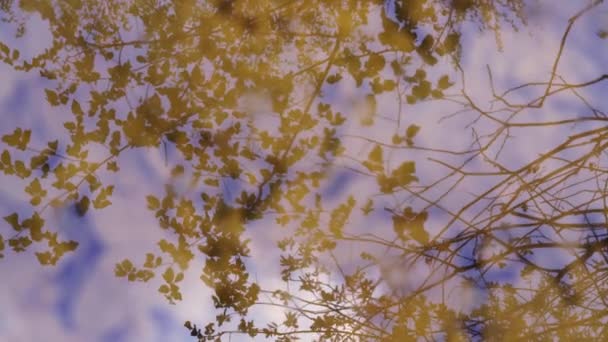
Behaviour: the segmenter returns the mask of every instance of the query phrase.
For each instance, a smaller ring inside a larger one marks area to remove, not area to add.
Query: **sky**
[[[79,217],[69,208],[58,209],[46,215],[47,223],[55,225],[64,236],[81,242],[76,252],[66,256],[56,267],[39,267],[31,251],[0,260],[0,341],[52,341],[192,341],[183,325],[185,320],[202,323],[214,320],[209,290],[200,282],[198,273],[202,264],[200,258],[186,274],[181,290],[185,300],[171,306],[157,291],[158,283],[129,283],[114,276],[114,265],[122,259],[140,260],[163,236],[153,216],[145,207],[145,197],[149,192],[149,184],[161,184],[169,179],[170,170],[165,167],[162,151],[158,149],[143,149],[128,152],[120,157],[121,171],[108,180],[116,185],[111,207]],[[491,98],[486,64],[492,71],[494,86],[503,90],[523,82],[546,80],[568,18],[589,1],[561,1],[558,7],[555,1],[542,0],[530,9],[529,25],[516,32],[506,27],[501,33],[503,51],[498,53],[494,34],[468,27],[463,50],[462,64],[466,77],[467,90],[478,103],[487,104]],[[45,84],[37,75],[18,73],[0,63],[0,96],[1,134],[9,133],[16,127],[30,127],[34,132],[32,146],[42,146],[54,136],[62,136],[62,108],[50,107],[42,100]],[[599,39],[595,33],[608,25],[608,6],[602,5],[574,25],[559,65],[559,73],[570,82],[583,82],[607,72],[608,41]],[[423,127],[415,143],[430,147],[466,147],[470,132],[464,126],[474,115],[438,121],[456,107],[439,101],[404,107],[403,121]],[[517,136],[501,156],[506,165],[522,165],[573,132],[571,127],[559,126],[532,132],[523,129],[512,132]],[[270,247],[279,232],[266,221],[253,224],[250,228],[253,237],[251,262],[255,276],[269,283],[279,283],[277,252]],[[338,203],[353,190],[360,194],[373,193],[374,183],[339,169],[333,174],[326,190],[328,200]],[[0,176],[0,216],[27,209],[28,196],[22,190],[24,185],[12,177]],[[549,102],[543,109],[522,114],[521,120],[542,120],[572,116],[572,112],[581,112],[585,109],[570,97],[563,96]],[[412,151],[409,155],[393,155],[394,159],[415,159],[421,179],[430,180],[445,174],[446,170]],[[38,22],[34,31],[19,42],[22,54],[33,55],[49,40],[43,22]],[[381,120],[370,129],[353,125],[347,128],[350,134],[382,137],[395,123]],[[469,191],[479,192],[486,184],[464,182],[455,193],[445,200],[447,207],[457,208]],[[606,85],[598,85],[582,91],[599,107],[606,106]],[[389,115],[396,112],[396,101],[386,96],[378,103],[378,111]],[[362,103],[346,101],[354,90],[347,88],[337,90],[336,98],[356,110]],[[279,317],[279,312],[266,308],[254,308],[254,316],[261,319]],[[372,226],[386,226],[385,217],[356,222],[363,229]],[[368,154],[371,146],[353,141],[348,152]],[[429,218],[428,225],[440,227],[446,216],[439,213]],[[473,301],[474,293],[461,293],[459,306],[465,307]],[[392,270],[402,287],[417,280],[410,274],[405,278]],[[11,41],[11,33],[0,29],[0,40]],[[522,91],[512,99],[523,101],[531,93]],[[248,337],[234,337],[231,341],[250,341]],[[480,129],[492,129],[481,124]]]

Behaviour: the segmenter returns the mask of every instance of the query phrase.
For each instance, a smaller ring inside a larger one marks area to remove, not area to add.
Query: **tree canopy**
[[[531,0],[309,0],[106,0],[1,1],[3,25],[14,30],[14,38],[0,43],[0,59],[19,72],[36,75],[44,83],[46,107],[64,113],[63,132],[41,145],[36,128],[3,126],[0,164],[3,182],[20,181],[29,200],[28,210],[6,209],[0,240],[1,263],[32,249],[40,265],[57,265],[80,245],[62,235],[61,228],[46,225],[46,215],[55,208],[71,207],[81,217],[110,206],[117,190],[107,176],[124,172],[121,156],[128,151],[156,150],[171,173],[165,184],[149,184],[149,194],[135,204],[147,208],[167,235],[137,260],[116,260],[115,275],[131,282],[152,282],[169,303],[183,300],[180,285],[188,268],[200,269],[201,287],[211,288],[215,322],[184,322],[194,340],[226,340],[233,334],[282,341],[306,339],[338,341],[487,340],[605,339],[608,249],[605,148],[608,142],[607,118],[597,91],[608,76],[583,74],[574,82],[568,81],[559,65],[579,21],[602,10],[602,1],[583,2],[563,24],[557,51],[547,51],[547,78],[500,87],[489,65],[484,80],[470,80],[461,62],[468,57],[466,47],[478,31],[494,33],[494,50],[518,49],[503,43],[502,30],[526,30]],[[51,37],[48,46],[28,55],[17,47],[21,39],[41,29],[32,23],[43,22]],[[249,314],[252,308],[265,306],[284,315],[279,320],[263,322]],[[525,137],[542,149],[532,158],[519,156]],[[255,259],[252,244],[272,250],[273,260]],[[564,103],[575,108],[569,116],[546,115]],[[451,128],[438,132],[423,124],[438,120]],[[277,282],[256,278],[261,271],[276,274]],[[415,113],[429,113],[428,108],[441,111],[431,120]],[[601,30],[587,33],[599,41],[608,36]]]

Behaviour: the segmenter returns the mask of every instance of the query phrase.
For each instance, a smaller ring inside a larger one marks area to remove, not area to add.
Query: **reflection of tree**
[[[35,71],[55,85],[45,91],[48,104],[71,110],[72,119],[63,124],[67,134],[39,149],[29,143],[33,131],[19,127],[1,139],[8,146],[0,158],[3,174],[25,179],[32,209],[25,219],[16,213],[4,217],[14,231],[0,239],[16,252],[46,244],[48,248],[35,253],[42,265],[55,265],[62,255],[77,248],[77,241],[65,241],[43,223],[46,209],[73,203],[79,216],[110,205],[114,187],[103,179],[106,172],[120,172],[119,156],[126,150],[149,147],[174,150],[172,176],[186,181],[194,191],[184,193],[170,185],[151,190],[146,202],[161,226],[175,237],[158,243],[159,252],[147,254],[141,267],[126,259],[116,266],[116,275],[132,281],[149,281],[161,274],[159,292],[172,302],[182,299],[179,284],[196,256],[205,257],[201,280],[214,291],[213,300],[218,315],[215,323],[201,324],[200,336],[211,339],[236,332],[285,340],[312,334],[325,339],[402,341],[419,337],[510,339],[540,339],[602,336],[606,308],[604,295],[606,190],[602,157],[608,131],[600,126],[606,115],[579,92],[601,82],[606,76],[571,84],[559,76],[559,62],[572,26],[600,3],[596,1],[570,19],[548,81],[524,84],[500,93],[487,69],[494,100],[489,110],[469,95],[464,71],[460,67],[462,24],[468,20],[495,32],[499,44],[501,23],[516,25],[524,18],[521,1],[192,1],[37,1],[4,6],[6,20],[16,25],[18,36],[28,33],[28,16],[36,14],[48,22],[53,38],[47,51],[28,59],[2,42],[0,57],[17,70]],[[415,140],[423,130],[400,112],[402,107],[434,100],[457,104],[460,116],[469,114],[473,138],[467,151],[419,146]],[[279,242],[282,288],[269,288],[251,278],[247,265],[249,252],[246,228],[252,221],[275,222],[290,233]],[[505,162],[501,156],[515,146],[514,132],[522,130],[542,131],[575,123],[575,131],[548,151],[522,166]],[[323,196],[329,171],[338,168],[372,181],[375,195],[370,199],[354,194],[337,205]],[[545,122],[533,115],[549,101],[570,92],[591,114]],[[283,308],[286,319],[265,326],[246,315],[255,304]],[[397,159],[398,150],[426,157],[446,173],[434,180],[416,172],[417,161]],[[453,287],[484,295],[472,311],[456,311],[449,303]],[[347,100],[340,89],[354,87],[358,115],[341,113]],[[396,97],[398,112],[390,119],[378,114],[380,104]],[[513,97],[529,90],[543,89],[536,98],[517,104]],[[380,137],[365,133],[381,126],[388,119],[394,130]],[[92,161],[88,151],[103,145],[108,155]],[[442,65],[453,63],[456,77],[441,73]],[[359,143],[370,147],[361,158],[352,147]],[[358,222],[374,219],[375,229],[360,229]],[[557,266],[551,257],[568,255],[569,260]],[[474,198],[459,194],[473,183]],[[458,78],[461,92],[448,95]],[[517,281],[496,275],[502,272],[516,275]],[[200,329],[187,323],[195,336]]]

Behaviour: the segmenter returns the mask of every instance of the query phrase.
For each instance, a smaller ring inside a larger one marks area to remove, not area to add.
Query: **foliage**
[[[3,3],[4,20],[16,28],[16,40],[27,34],[30,17],[39,16],[48,24],[53,40],[41,54],[29,58],[0,41],[0,59],[17,70],[38,73],[49,85],[44,94],[49,105],[69,112],[71,119],[63,123],[65,135],[48,142],[43,149],[30,143],[36,132],[19,126],[3,136],[0,169],[5,176],[23,179],[31,208],[29,215],[15,212],[3,217],[12,233],[0,239],[0,251],[7,254],[5,243],[15,254],[34,247],[41,265],[55,265],[63,255],[78,248],[78,241],[61,241],[61,234],[44,225],[47,208],[72,205],[79,216],[110,206],[115,189],[103,177],[122,170],[118,158],[128,150],[170,148],[178,157],[171,158],[172,178],[184,180],[195,191],[181,192],[170,183],[151,189],[144,203],[169,235],[138,263],[127,259],[116,264],[115,275],[131,281],[158,281],[158,291],[170,302],[183,300],[180,285],[194,260],[204,258],[201,282],[212,290],[217,321],[184,325],[201,341],[238,333],[289,341],[309,335],[322,340],[410,341],[425,335],[448,340],[474,338],[515,340],[604,336],[605,235],[593,229],[572,242],[559,236],[566,231],[606,225],[590,221],[591,214],[606,212],[602,153],[608,137],[605,126],[582,129],[551,150],[517,169],[502,164],[499,154],[515,128],[603,122],[606,115],[589,105],[592,116],[558,121],[515,121],[522,111],[540,109],[551,96],[602,82],[605,76],[578,85],[555,79],[561,48],[548,82],[525,84],[501,94],[492,89],[500,109],[484,109],[469,96],[460,62],[465,24],[495,31],[499,49],[501,24],[517,26],[525,21],[523,2],[515,0],[354,1],[122,0],[40,0]],[[382,121],[379,104],[390,98],[411,107],[431,101],[453,102],[476,116],[470,124],[486,123],[484,136],[474,135],[471,149],[465,151],[433,149],[416,143],[426,130],[400,111],[391,122],[394,132],[382,137],[351,135],[347,128],[354,125],[361,131]],[[272,222],[289,232],[276,242],[283,288],[270,288],[251,277],[249,229],[254,221]],[[356,191],[337,203],[324,192],[336,168],[370,179],[376,189],[374,198],[359,198]],[[452,308],[444,297],[436,296],[448,286],[478,289],[486,298],[469,312]],[[456,209],[444,206],[444,201],[462,181],[487,178],[492,186],[476,189],[474,199],[461,198]],[[417,161],[409,153],[428,153],[432,161],[448,171],[444,177],[430,180],[417,172]],[[284,310],[284,321],[260,322],[249,316],[250,308],[267,304]],[[572,251],[571,261],[559,267],[546,266],[535,254],[547,249]],[[340,90],[349,89],[360,99],[361,115],[342,112]],[[517,104],[508,96],[520,89],[541,86],[545,92],[528,103]],[[501,269],[517,272],[528,285],[522,289],[506,279],[488,276]],[[414,272],[415,267],[425,268],[423,281],[406,285],[401,273]],[[357,228],[370,216],[382,221],[389,229]],[[365,153],[352,156],[348,138],[368,145]],[[577,19],[596,8],[597,1],[572,17],[563,41]],[[88,153],[101,145],[108,153],[102,160],[92,160]],[[467,171],[474,160],[493,168],[489,171]],[[594,194],[569,203],[582,187]],[[446,221],[429,228],[433,215],[448,217]],[[251,99],[268,101],[261,115]],[[544,164],[558,160],[562,163],[541,173]],[[343,256],[353,249],[361,252],[347,260]],[[460,93],[449,94],[460,81]],[[580,154],[570,158],[572,148]]]

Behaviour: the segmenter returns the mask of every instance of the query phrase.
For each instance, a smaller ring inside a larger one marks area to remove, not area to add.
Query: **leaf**
[[[90,204],[90,200],[87,196],[83,196],[77,204],[76,202],[75,208],[77,213],[81,218],[85,215],[89,208]]]
[[[71,110],[72,112],[76,117],[84,115],[84,113],[79,102],[75,100],[72,101]]]
[[[4,135],[1,140],[10,146],[18,148],[20,150],[24,150],[26,149],[31,137],[31,130],[23,130],[20,128],[16,128],[14,132],[11,134]]]
[[[47,192],[42,188],[38,178],[36,178],[25,188],[25,192],[31,195],[32,196],[38,196],[45,197]]]
[[[122,265],[123,264],[117,264],[115,267],[115,276],[119,277],[123,277],[127,275],[127,271],[126,270]]]
[[[191,72],[190,75],[190,82],[192,82],[192,84],[198,85],[202,84],[203,81],[204,83],[204,77],[202,72],[201,69],[198,64],[193,67]]]
[[[365,205],[365,206],[361,208],[363,214],[367,216],[368,215],[372,212],[374,208],[373,207],[374,203],[372,199],[368,199],[368,200]]]
[[[24,162],[20,160],[16,160],[14,166],[16,175],[21,178],[24,179],[30,176],[31,174],[31,170],[26,167]]]
[[[178,177],[184,174],[185,170],[183,166],[184,165],[176,165],[171,171],[171,177]]]
[[[406,137],[410,139],[414,138],[416,135],[420,130],[420,126],[414,125],[416,124],[412,124],[410,125],[409,125],[406,131]]]
[[[118,277],[122,277],[126,276],[134,270],[134,269],[133,265],[131,261],[127,259],[125,259],[120,263],[115,266],[115,275]]]
[[[9,239],[9,246],[16,252],[23,252],[32,242],[30,238],[22,236],[23,237],[17,237]]]
[[[37,169],[44,165],[48,160],[48,156],[41,154],[42,155],[37,155],[32,157],[30,160],[30,168],[33,169]]]
[[[396,88],[397,84],[394,80],[384,80],[383,85],[383,90],[389,92],[387,91],[392,91]]]
[[[110,161],[112,162],[108,162],[106,167],[109,171],[116,172],[120,169],[119,168],[118,165],[116,161]]]
[[[454,33],[449,34],[446,38],[443,43],[446,52],[451,53],[455,51],[460,45],[460,33],[458,33],[454,32]]]
[[[431,96],[435,99],[442,99],[444,96],[443,92],[437,89],[433,89],[431,92]]]
[[[101,190],[99,194],[95,200],[93,201],[93,205],[95,209],[101,209],[111,205],[111,200],[110,202],[107,198],[112,195],[114,187],[113,185],[109,185]]]
[[[420,49],[427,51],[431,50],[434,44],[434,38],[431,34],[427,34],[422,41],[419,46]]]
[[[396,169],[392,172],[391,177],[395,179],[396,183],[395,185],[400,186],[404,186],[414,181],[418,180],[416,176],[414,176],[415,171],[416,171],[415,167],[415,163],[412,161],[405,161]]]
[[[147,205],[148,209],[153,210],[157,210],[159,207],[160,209],[160,203],[159,199],[152,195],[149,195],[146,197],[147,201]]]
[[[172,283],[174,279],[174,272],[172,268],[170,267],[166,269],[166,271],[162,274],[164,280],[168,283]]]
[[[41,265],[51,265],[55,263],[52,256],[51,252],[47,251],[45,252],[37,252],[35,253],[38,260]]]
[[[44,70],[44,69],[39,71],[40,76],[48,79],[51,80],[57,79],[57,75],[54,73],[48,70]]]
[[[59,144],[58,140],[52,140],[54,141],[50,141],[47,143],[47,147],[53,152],[55,152],[58,148]]]
[[[154,268],[154,254],[151,253],[147,253],[146,256],[146,260],[144,264],[144,267],[149,268]]]
[[[22,222],[22,226],[30,231],[30,235],[33,241],[41,241],[43,238],[42,228],[44,224],[44,220],[43,220],[36,211],[31,218],[27,219]]]
[[[440,89],[444,90],[449,88],[450,87],[454,84],[449,81],[449,79],[448,75],[444,75],[438,80],[438,84],[437,85]]]
[[[70,241],[62,242],[56,245],[54,249],[55,254],[59,257],[65,253],[70,251],[74,251],[78,247],[79,243],[75,241],[71,240]]]
[[[45,92],[47,100],[52,106],[57,106],[60,104],[59,99],[56,92],[53,91],[49,89],[45,89]]]
[[[419,83],[419,84],[412,87],[412,95],[418,99],[424,99],[428,97],[431,93],[431,83],[425,80]]]
[[[4,164],[8,166],[9,166],[12,164],[11,160],[11,156],[9,152],[6,150],[4,150],[0,156],[0,161]]]
[[[69,121],[64,123],[64,127],[69,131],[74,131],[76,128],[76,124],[73,122]]]
[[[217,187],[219,186],[219,180],[215,178],[206,178],[204,181],[205,184],[210,186]]]
[[[429,235],[424,228],[424,224],[428,216],[428,212],[424,211],[416,214],[411,207],[406,207],[401,215],[393,215],[393,227],[398,237],[405,240],[409,238],[412,238],[423,245],[429,242]]]
[[[36,178],[32,181],[31,181],[29,185],[25,187],[25,192],[29,194],[32,198],[31,197],[30,203],[34,206],[35,206],[41,203],[42,197],[45,197],[47,193],[42,187],[38,178]]]
[[[20,224],[19,223],[19,217],[17,213],[13,213],[9,215],[4,217],[4,220],[10,224],[12,228],[16,231],[20,231],[22,229]]]
[[[326,78],[327,83],[332,84],[334,84],[338,82],[342,79],[342,75],[338,73],[330,75]]]
[[[8,56],[10,52],[10,48],[5,44],[2,42],[0,42],[0,51],[7,56]]]
[[[363,162],[363,165],[368,168],[371,172],[383,172],[384,169],[383,164],[383,153],[382,148],[380,145],[376,145],[373,150],[369,153],[367,161]]]
[[[377,74],[380,71],[384,68],[385,64],[385,59],[383,55],[379,54],[372,54],[368,59],[368,60],[365,66],[366,66],[368,74],[373,75]]]

